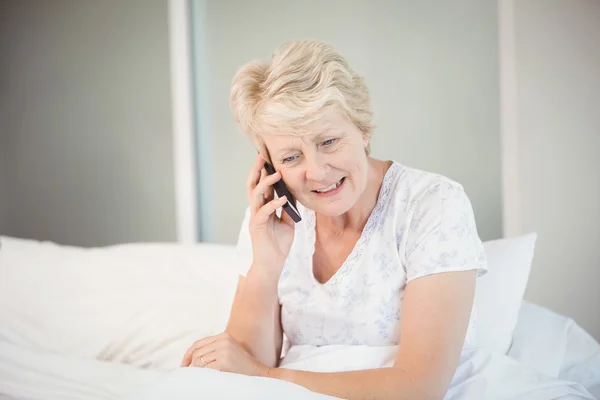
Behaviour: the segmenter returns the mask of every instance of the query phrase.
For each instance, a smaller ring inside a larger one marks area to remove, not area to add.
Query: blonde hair
[[[353,71],[344,57],[328,44],[311,40],[303,40],[285,43],[273,53],[270,63],[255,61],[247,63],[238,70],[233,79],[230,96],[230,105],[243,133],[248,135],[262,154],[267,154],[260,132],[269,131],[283,132],[298,135],[307,134],[307,126],[316,120],[332,107],[342,111],[345,115],[362,133],[364,138],[370,139],[373,129],[370,95],[363,78]],[[369,154],[371,147],[367,144],[365,151]]]

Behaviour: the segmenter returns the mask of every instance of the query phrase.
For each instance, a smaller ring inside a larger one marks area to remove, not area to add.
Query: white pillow
[[[506,354],[510,348],[520,309],[530,272],[535,249],[537,234],[531,233],[522,236],[507,238],[484,242],[484,247],[488,263],[489,272],[477,280],[475,300],[476,308],[475,324],[479,344],[495,352]]]
[[[207,244],[186,245],[176,244],[131,244],[89,249],[0,236],[0,336],[20,345],[41,348],[68,354],[161,369],[177,368],[185,351],[194,340],[221,332],[226,325],[237,282],[236,253],[234,246]]]

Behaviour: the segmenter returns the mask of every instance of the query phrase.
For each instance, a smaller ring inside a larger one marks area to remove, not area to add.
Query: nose
[[[308,156],[305,158],[306,162],[306,179],[311,181],[320,182],[324,181],[330,169],[322,154],[317,154],[312,156]]]

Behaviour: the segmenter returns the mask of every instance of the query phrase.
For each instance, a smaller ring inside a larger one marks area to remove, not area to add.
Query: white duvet
[[[0,340],[0,398],[35,400],[74,399],[124,399],[128,400],[241,398],[248,399],[283,398],[290,400],[331,398],[310,391],[297,385],[272,379],[251,377],[195,368],[175,368],[165,371],[145,369],[123,364],[109,363],[87,358],[78,358],[16,345],[3,336]],[[600,394],[600,347],[588,334],[569,320],[535,306],[526,304],[522,311],[513,346],[508,356],[490,353],[481,349],[468,349],[463,352],[461,363],[445,399],[593,399]],[[283,367],[318,371],[349,370],[391,365],[397,350],[393,347],[332,346],[317,348],[299,345],[290,349],[283,361]],[[533,329],[544,331],[542,342]]]

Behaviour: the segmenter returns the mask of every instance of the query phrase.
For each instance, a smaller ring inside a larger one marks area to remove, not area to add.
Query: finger
[[[258,183],[261,176],[261,172],[264,167],[264,160],[259,153],[256,158],[254,163],[251,168],[248,176],[246,185],[247,187],[247,194],[250,199],[250,197],[252,192]]]
[[[264,177],[253,190],[251,204],[251,208],[255,214],[262,208],[265,203],[265,194],[269,188],[271,186],[281,179],[281,175],[278,171],[273,174]]]
[[[283,211],[281,214],[281,216],[280,220],[290,226],[294,226],[295,222],[294,221],[287,213],[288,212]]]
[[[190,364],[192,360],[193,353],[200,347],[200,343],[205,339],[201,339],[193,343],[186,351],[182,359],[180,366],[183,367],[190,365]]]
[[[211,362],[206,364],[204,367],[205,368],[213,369],[214,370],[220,371],[222,370],[219,362],[215,360]]]
[[[194,352],[204,346],[214,343],[220,335],[215,335],[198,340],[191,345],[185,353],[180,366],[184,367],[190,365]]]
[[[273,185],[269,185],[266,190],[264,195],[265,201],[266,204],[274,198],[274,189]],[[263,167],[263,170],[262,170],[265,176],[266,176],[267,173],[265,169]],[[262,178],[263,178],[262,174],[261,177]],[[279,175],[281,175],[280,172]]]
[[[266,222],[271,214],[275,213],[276,210],[281,207],[287,202],[287,196],[283,196],[273,200],[266,204],[262,207],[260,209],[256,214],[256,220],[258,223],[262,223]]]
[[[260,176],[259,183],[267,176],[268,176],[266,171],[263,167],[261,170]],[[264,197],[262,198],[266,200],[266,191]]]
[[[217,357],[216,350],[215,348],[202,348],[193,353],[192,360],[190,366],[199,367],[204,367],[212,362],[216,361]]]
[[[267,170],[263,168],[263,169],[260,170],[260,180],[258,181],[259,183],[268,176],[270,175],[267,174]]]

